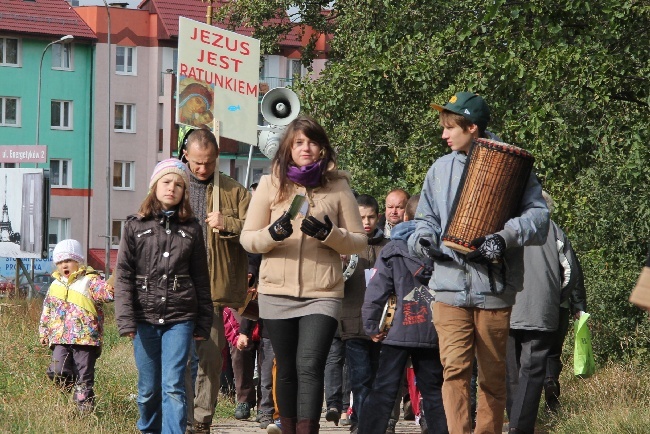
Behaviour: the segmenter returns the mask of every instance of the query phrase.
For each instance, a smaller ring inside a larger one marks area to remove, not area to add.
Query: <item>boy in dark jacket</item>
[[[407,203],[404,222],[392,229],[394,233],[401,233],[398,239],[390,241],[381,252],[375,264],[375,272],[367,287],[362,312],[365,331],[374,342],[382,342],[379,364],[372,390],[364,403],[362,414],[373,413],[374,417],[362,417],[359,423],[359,434],[383,433],[386,429],[392,408],[399,391],[401,378],[409,356],[412,360],[418,387],[423,398],[424,416],[430,433],[448,433],[447,424],[442,399],[443,370],[438,347],[438,337],[432,322],[432,307],[434,296],[427,287],[433,265],[430,260],[421,259],[409,254],[407,243],[408,233],[415,230],[414,216],[420,196],[415,194]],[[393,323],[388,332],[380,331],[380,321],[386,302],[391,294],[398,296]]]

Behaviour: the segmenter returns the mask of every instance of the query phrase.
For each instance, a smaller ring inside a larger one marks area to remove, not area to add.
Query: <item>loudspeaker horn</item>
[[[261,130],[259,134],[258,141],[258,146],[263,155],[270,159],[273,159],[280,145],[284,132],[284,128],[280,129],[274,129],[276,128],[268,130]]]
[[[271,90],[264,95],[261,104],[261,112],[264,118],[269,124],[281,126],[285,126],[298,117],[300,110],[300,102],[296,93],[289,89],[283,87],[279,87]]]

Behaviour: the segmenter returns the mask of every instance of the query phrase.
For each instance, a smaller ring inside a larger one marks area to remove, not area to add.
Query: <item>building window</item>
[[[20,58],[20,40],[16,38],[0,37],[0,66],[20,66],[19,60]]]
[[[60,70],[73,70],[73,47],[72,43],[59,43],[52,46],[52,68]]]
[[[51,105],[51,129],[58,129],[71,130],[73,126],[72,107],[72,101],[64,101],[52,100]]]
[[[135,47],[116,46],[116,73],[123,75],[137,75],[136,64],[136,51]]]
[[[112,248],[118,248],[121,238],[122,233],[124,228],[125,220],[112,220],[111,239]]]
[[[300,60],[290,59],[289,59],[287,63],[287,73],[286,77],[291,79],[296,78],[302,77],[302,65]]]
[[[6,97],[0,97],[0,126],[7,126],[20,127],[20,98]]]
[[[18,168],[17,163],[0,163],[0,168]]]
[[[71,187],[71,160],[55,159],[50,159],[50,182],[52,187]]]
[[[133,190],[134,188],[133,177],[134,179],[134,162],[120,161],[115,161],[113,168],[113,188],[121,190]]]
[[[49,221],[49,236],[48,242],[50,246],[56,245],[59,241],[70,238],[70,219],[56,218],[51,218]]]
[[[135,104],[124,104],[120,103],[115,105],[115,132],[135,132]]]

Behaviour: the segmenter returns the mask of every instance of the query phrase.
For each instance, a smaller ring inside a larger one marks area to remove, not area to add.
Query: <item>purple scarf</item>
[[[322,175],[321,170],[321,164],[322,160],[321,160],[306,166],[298,167],[294,165],[289,165],[287,172],[287,177],[293,182],[303,186],[312,188],[320,185]]]

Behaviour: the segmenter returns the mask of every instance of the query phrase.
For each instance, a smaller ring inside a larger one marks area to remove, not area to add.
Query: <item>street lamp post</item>
[[[112,243],[111,200],[111,136],[111,125],[110,121],[111,105],[111,78],[112,74],[111,65],[111,22],[109,6],[105,0],[103,0],[107,14],[107,34],[108,60],[107,71],[108,69],[107,86],[107,145],[106,174],[106,195],[107,193],[106,204],[107,208],[106,213],[107,217],[106,230],[105,263],[105,278],[108,279],[110,272],[110,255]]]
[[[37,101],[37,109],[36,113],[37,117],[36,122],[36,136],[35,145],[38,146],[39,145],[40,123],[40,105],[41,99],[40,97],[41,93],[42,71],[42,65],[45,53],[49,47],[55,44],[64,42],[74,39],[73,35],[66,35],[57,40],[50,43],[44,48],[40,61],[39,68],[38,84]]]
[[[41,95],[42,73],[42,65],[45,54],[49,47],[55,44],[64,42],[74,39],[73,35],[65,35],[59,39],[51,42],[43,49],[39,65],[38,84],[37,99],[36,122],[36,132],[35,145],[38,146],[40,137],[40,111]],[[34,273],[34,258],[31,261],[31,279],[27,278],[33,283]],[[30,284],[28,292],[28,299],[31,299],[33,295],[33,285]],[[19,280],[19,267],[16,267],[16,285]],[[21,265],[21,259],[17,258],[17,265]]]

